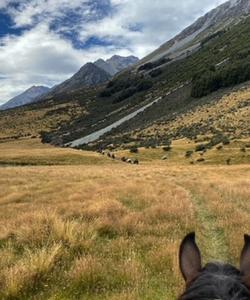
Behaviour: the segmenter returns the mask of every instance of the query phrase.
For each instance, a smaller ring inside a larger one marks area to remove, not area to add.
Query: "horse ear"
[[[199,249],[195,242],[195,232],[188,234],[183,240],[180,247],[179,254],[179,261],[180,269],[184,278],[186,282],[187,283],[191,282],[197,276],[201,270],[202,266],[201,265],[201,257]]]
[[[244,246],[241,253],[240,262],[240,270],[243,276],[243,280],[245,284],[249,287],[250,287],[250,236],[246,234],[244,236]]]

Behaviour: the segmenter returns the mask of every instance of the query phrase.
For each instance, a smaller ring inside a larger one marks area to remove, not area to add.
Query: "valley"
[[[0,107],[0,300],[177,300],[185,286],[179,267],[178,253],[181,240],[187,233],[195,231],[198,245],[202,252],[203,264],[215,259],[238,266],[245,234],[250,234],[250,37],[250,6],[248,0],[230,0],[208,12],[178,34],[141,59],[133,55],[125,56],[115,55],[114,50],[127,55],[137,48],[138,54],[144,48],[151,47],[151,41],[141,42],[144,24],[138,21],[126,27],[112,23],[120,7],[131,1],[112,1],[112,9],[103,5],[97,15],[101,18],[98,22],[90,15],[98,9],[99,1],[83,1],[86,6],[93,4],[85,11],[86,29],[76,24],[82,16],[76,10],[75,1],[63,1],[57,12],[60,20],[65,18],[67,32],[61,32],[56,22],[35,30],[53,30],[45,33],[49,40],[41,41],[43,55],[35,55],[25,77],[33,76],[32,67],[51,54],[52,59],[45,59],[45,71],[49,64],[49,71],[34,77],[34,81],[47,76],[46,82],[53,82],[53,87],[33,86]],[[134,13],[137,2],[133,2],[133,10],[120,13],[119,18],[126,18]],[[24,34],[29,33],[29,27],[22,27],[16,41]],[[58,47],[52,47],[52,54],[45,48],[59,40]],[[52,4],[45,18],[49,23],[53,8]],[[60,61],[54,60],[55,50],[60,50]],[[117,26],[119,43],[113,45]],[[41,22],[40,14],[29,22]],[[109,26],[99,27],[107,17]],[[62,82],[55,84],[55,78],[64,78]],[[0,80],[6,80],[5,74],[0,72]],[[223,274],[222,279],[229,279],[229,274]],[[88,36],[84,29],[91,31],[93,35]],[[15,8],[21,12],[26,5]],[[175,12],[172,8],[170,13],[178,19]],[[216,299],[228,299],[217,294]],[[59,74],[52,74],[53,66]],[[68,5],[72,8],[64,15]],[[131,38],[137,43],[130,45]],[[35,9],[42,8],[36,3]],[[190,6],[185,2],[185,10]]]

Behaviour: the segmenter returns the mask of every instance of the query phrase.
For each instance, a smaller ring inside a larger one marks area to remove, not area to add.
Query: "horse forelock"
[[[250,299],[250,293],[246,286],[242,282],[240,271],[234,267],[228,264],[214,263],[209,263],[202,269],[200,273],[197,277],[188,287],[184,294],[180,298],[180,300],[241,300],[245,300]]]

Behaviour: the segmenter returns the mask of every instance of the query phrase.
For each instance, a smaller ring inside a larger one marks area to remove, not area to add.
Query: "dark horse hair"
[[[180,269],[186,283],[186,290],[179,298],[179,300],[245,300],[250,299],[250,236],[245,235],[245,244],[241,253],[240,264],[240,270],[229,264],[219,263],[209,263],[202,268],[201,255],[198,247],[195,242],[195,233],[190,233],[185,237],[180,246],[179,257]]]

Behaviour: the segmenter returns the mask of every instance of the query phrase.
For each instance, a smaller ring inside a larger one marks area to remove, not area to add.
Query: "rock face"
[[[133,56],[124,57],[116,55],[113,56],[105,61],[101,59],[100,59],[95,62],[95,66],[96,65],[107,72],[108,73],[113,76],[117,73],[123,70],[139,61],[139,60],[137,57]]]
[[[160,47],[142,60],[141,60],[140,64],[157,60],[167,56],[172,57],[170,58],[176,57],[181,54],[181,52],[189,50],[193,50],[195,46],[199,45],[201,40],[206,37],[212,34],[229,26],[236,24],[243,18],[250,14],[250,0],[232,0],[224,3],[201,17],[195,22],[191,25],[185,29],[179,34],[172,39],[165,43]]]
[[[49,88],[45,86],[32,86],[32,87],[28,89],[21,94],[11,99],[0,107],[0,110],[4,110],[16,107],[21,106],[35,102],[37,101],[35,100],[46,94],[50,91],[50,88]]]

